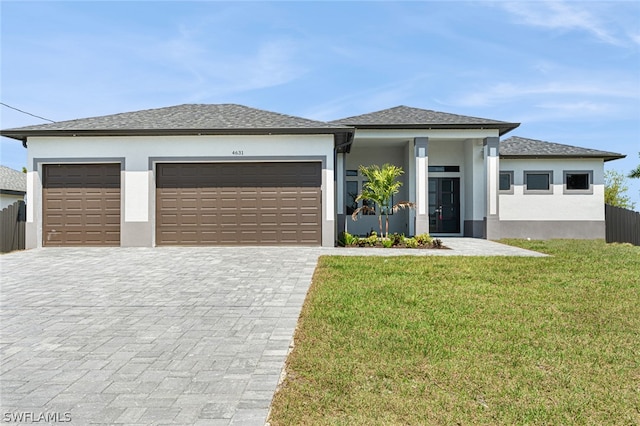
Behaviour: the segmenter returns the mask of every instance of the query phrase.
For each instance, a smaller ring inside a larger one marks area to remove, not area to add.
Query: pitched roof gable
[[[321,131],[331,132],[350,130],[344,126],[233,104],[185,104],[176,106],[94,117],[2,130],[1,135],[23,140],[27,136],[71,133],[75,132],[113,134],[181,134],[198,132],[205,133],[245,132],[243,133],[288,131],[306,133]]]
[[[408,107],[402,105],[387,109],[362,115],[354,116],[332,121],[331,123],[352,126],[359,128],[465,128],[473,129],[480,128],[496,128],[500,130],[500,135],[505,133],[518,127],[520,123],[510,123],[502,121],[460,115],[417,108]]]
[[[500,157],[509,158],[539,157],[554,158],[603,158],[605,162],[626,157],[626,155],[617,153],[573,146],[516,136],[512,136],[505,140],[500,142]]]

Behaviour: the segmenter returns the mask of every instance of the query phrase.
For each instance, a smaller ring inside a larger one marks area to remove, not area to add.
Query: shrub
[[[417,235],[413,238],[415,238],[417,242],[419,247],[426,247],[430,246],[433,240],[433,239],[428,233],[424,233],[422,234]]]
[[[394,233],[389,237],[392,242],[392,246],[397,246],[403,243],[404,237],[404,235],[401,235],[397,233]]]
[[[345,231],[339,234],[338,243],[339,246],[348,247],[350,247],[358,245],[358,242],[359,238]]]
[[[366,245],[374,247],[378,242],[379,240],[376,232],[374,231],[373,231],[370,236],[365,239],[365,241]]]
[[[418,246],[418,240],[417,242],[416,238],[404,238],[404,243],[407,248],[417,248]]]
[[[352,235],[348,233],[345,233],[345,241],[348,246],[354,246],[358,244],[359,237]]]
[[[393,240],[391,239],[383,239],[382,238],[381,243],[384,248],[389,248],[393,247]]]

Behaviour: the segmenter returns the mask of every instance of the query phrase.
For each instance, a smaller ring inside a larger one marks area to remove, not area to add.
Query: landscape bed
[[[353,247],[386,248],[433,249],[449,249],[444,245],[440,239],[431,237],[428,233],[421,234],[411,237],[406,237],[405,235],[396,233],[384,236],[380,238],[374,230],[370,234],[365,237],[356,236],[346,232],[341,232],[337,244],[341,247]]]
[[[354,257],[338,256],[321,258],[302,311],[295,338],[295,345],[287,361],[286,377],[273,400],[270,425],[314,424],[640,424],[640,279],[640,247],[606,244],[601,241],[546,241],[505,241],[510,244],[547,253],[550,257]]]

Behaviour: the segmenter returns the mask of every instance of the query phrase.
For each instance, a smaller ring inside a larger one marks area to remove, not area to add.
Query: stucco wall
[[[597,221],[604,220],[604,188],[603,165],[602,159],[595,160],[589,159],[562,159],[540,160],[500,159],[500,171],[514,171],[514,194],[500,194],[500,220],[553,221],[561,220],[584,221]],[[524,194],[524,171],[542,171],[553,171],[553,194]],[[593,194],[565,193],[563,187],[564,171],[593,171]]]
[[[24,196],[19,195],[7,194],[0,194],[0,210],[1,210],[15,203],[16,202],[24,199]]]
[[[121,242],[123,246],[154,246],[155,212],[154,161],[188,162],[193,161],[211,162],[224,161],[236,162],[259,161],[280,161],[321,160],[324,165],[322,176],[322,188],[323,246],[333,246],[335,239],[335,219],[334,192],[333,135],[272,135],[231,136],[94,137],[50,137],[28,138],[28,193],[33,195],[27,213],[27,247],[40,247],[42,239],[41,194],[41,177],[42,165],[48,163],[83,162],[99,162],[104,159],[123,161],[122,181],[122,203]]]

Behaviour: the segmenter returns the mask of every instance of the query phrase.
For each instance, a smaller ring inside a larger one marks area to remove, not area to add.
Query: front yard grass
[[[600,241],[508,241],[508,243],[553,255],[545,258],[495,257],[321,257],[295,334],[295,346],[287,361],[287,376],[272,402],[271,425],[338,425],[439,424],[446,425],[509,424],[602,424],[640,425],[640,247],[608,245]]]

